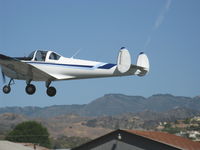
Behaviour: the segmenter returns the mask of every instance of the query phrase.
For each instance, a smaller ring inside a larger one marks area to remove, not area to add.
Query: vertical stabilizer
[[[148,71],[149,73],[150,64],[149,66],[149,61],[147,55],[142,52],[141,52],[138,57],[137,62],[137,66],[142,67],[144,71],[146,71],[145,75]]]
[[[126,47],[122,47],[120,50],[118,57],[117,66],[117,68],[120,73],[124,73],[128,71],[130,69],[131,63],[131,58],[128,50],[126,49],[124,48]]]

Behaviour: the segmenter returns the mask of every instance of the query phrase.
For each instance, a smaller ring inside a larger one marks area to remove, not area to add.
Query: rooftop
[[[29,143],[16,143],[8,141],[0,141],[0,150],[34,150],[34,148],[33,144]],[[37,150],[49,150],[46,148],[37,146]]]
[[[124,131],[134,134],[151,139],[151,140],[158,141],[158,142],[173,146],[181,149],[188,150],[200,150],[200,144],[199,142],[195,142],[191,140],[178,136],[171,134],[163,132],[148,131],[132,130],[124,130]]]

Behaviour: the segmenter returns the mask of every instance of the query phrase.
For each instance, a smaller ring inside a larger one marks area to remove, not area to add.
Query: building
[[[48,149],[40,146],[36,146],[34,149],[34,144],[28,143],[16,143],[8,141],[0,141],[0,150],[50,150]]]
[[[78,147],[71,149],[74,150],[200,150],[200,143],[195,142],[185,138],[163,132],[144,131],[132,130],[117,130],[112,132],[93,140]]]

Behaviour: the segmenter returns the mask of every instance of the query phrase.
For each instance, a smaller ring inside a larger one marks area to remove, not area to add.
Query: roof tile
[[[186,150],[200,150],[200,143],[192,141],[188,139],[182,137],[167,133],[163,132],[148,131],[132,130],[124,130],[126,131],[130,133],[131,133],[148,138],[152,140],[156,141],[169,145]]]

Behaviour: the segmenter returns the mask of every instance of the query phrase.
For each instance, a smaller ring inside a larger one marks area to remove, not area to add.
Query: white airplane
[[[2,71],[2,76],[4,83],[6,76],[10,78],[9,83],[3,87],[3,92],[6,94],[10,93],[11,89],[11,85],[14,84],[14,79],[25,80],[27,85],[25,89],[27,94],[31,95],[35,93],[36,87],[30,82],[35,81],[45,81],[47,90],[46,92],[48,96],[52,97],[56,95],[56,89],[50,85],[52,81],[69,80],[79,79],[96,78],[104,77],[123,76],[135,75],[142,76],[149,72],[149,62],[148,58],[144,53],[140,53],[138,57],[136,65],[131,64],[131,58],[129,52],[126,48],[122,47],[120,50],[118,57],[117,64],[106,63],[102,62],[83,60],[71,58],[67,58],[60,55],[52,51],[47,51],[37,50],[33,52],[27,57],[23,57],[19,58],[15,57],[11,57],[0,54],[0,64]]]

